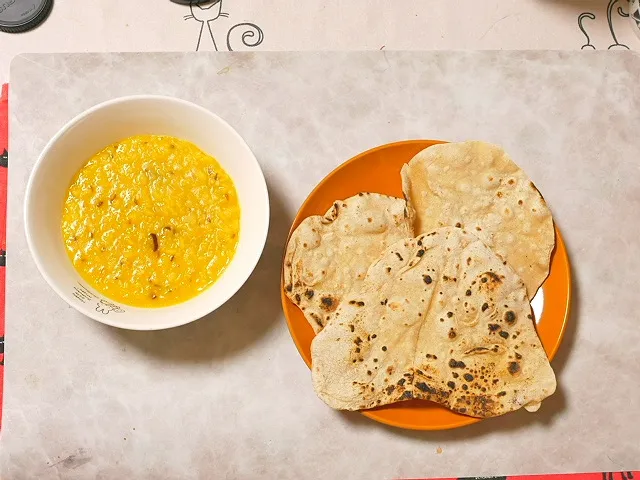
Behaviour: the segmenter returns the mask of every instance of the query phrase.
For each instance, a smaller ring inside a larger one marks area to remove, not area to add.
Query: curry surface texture
[[[67,252],[74,266],[83,278],[97,290],[113,300],[136,307],[160,307],[179,303],[195,296],[213,284],[231,261],[237,246],[240,224],[240,207],[233,182],[216,160],[191,143],[169,136],[143,135],[131,137],[109,146],[92,157],[74,177],[65,200],[62,221],[62,233]]]

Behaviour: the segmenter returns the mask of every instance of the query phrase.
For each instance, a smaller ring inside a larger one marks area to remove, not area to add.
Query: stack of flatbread
[[[405,200],[372,193],[361,193],[345,200],[337,200],[325,215],[306,218],[292,234],[285,254],[284,283],[285,293],[300,308],[317,334],[311,345],[313,386],[320,398],[333,408],[345,410],[367,409],[411,399],[430,400],[462,414],[481,418],[499,415],[524,407],[533,412],[556,388],[555,375],[537,335],[530,302],[548,274],[555,239],[552,215],[534,184],[500,147],[480,142],[439,144],[423,150],[403,167],[401,174]]]

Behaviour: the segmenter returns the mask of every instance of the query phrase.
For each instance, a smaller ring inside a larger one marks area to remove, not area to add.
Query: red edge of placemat
[[[2,422],[2,413],[4,382],[4,345],[5,323],[5,273],[6,251],[6,217],[7,195],[7,172],[8,150],[8,84],[3,84],[1,88],[0,97],[0,427]]]
[[[640,471],[619,471],[617,472],[579,473],[561,474],[526,475],[514,476],[500,476],[478,477],[457,477],[430,479],[426,477],[422,478],[415,478],[411,480],[640,480]]]

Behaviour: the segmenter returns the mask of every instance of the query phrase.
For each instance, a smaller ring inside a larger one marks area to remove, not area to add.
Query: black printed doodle
[[[209,2],[197,2],[191,1],[189,4],[190,14],[184,16],[184,20],[195,20],[200,23],[200,27],[195,51],[199,51],[204,46],[204,42],[210,42],[215,51],[220,51],[212,30],[212,22],[222,18],[228,18],[230,14],[222,11],[222,0],[213,0]],[[226,40],[226,44],[228,51],[233,51],[232,42],[237,37],[245,47],[255,47],[261,44],[264,38],[264,34],[261,28],[254,23],[242,22],[234,25],[227,31]],[[209,33],[205,33],[205,26],[207,31]],[[236,32],[240,36],[236,37]]]
[[[586,30],[585,30],[583,22],[585,18],[589,19],[594,20],[596,19],[595,15],[589,12],[585,12],[580,14],[578,18],[578,24],[579,28],[582,32],[586,38],[587,43],[582,46],[581,50],[589,49],[596,50],[595,46],[591,44],[590,38]]]
[[[625,49],[629,50],[628,46],[619,42],[614,27],[614,11],[621,17],[628,18],[629,14],[623,10],[622,6],[618,5],[622,0],[609,0],[607,8],[607,20],[609,29],[614,43],[608,46],[608,50],[617,49]],[[586,43],[580,48],[583,50],[596,50],[596,47],[591,43],[591,39],[588,33],[584,21],[588,19],[595,21],[597,16],[591,12],[583,12],[578,17],[578,27],[586,39]],[[633,16],[640,26],[640,13],[636,11]]]
[[[5,148],[0,156],[0,167],[8,167],[8,153],[6,149]]]
[[[640,31],[640,7],[636,6],[635,10],[631,12],[629,12],[634,23],[635,23],[636,29],[637,27]]]
[[[602,475],[602,480],[634,480],[634,476],[633,472],[629,471],[626,472],[622,471],[624,472],[603,472]],[[620,475],[620,478],[618,479],[618,475]]]
[[[122,308],[115,304],[103,299],[98,302],[95,310],[103,315],[107,315],[111,312],[118,313],[123,313],[124,311]]]
[[[0,366],[4,365],[4,336],[0,336]]]

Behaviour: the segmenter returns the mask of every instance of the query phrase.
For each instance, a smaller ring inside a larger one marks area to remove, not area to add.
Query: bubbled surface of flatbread
[[[345,297],[331,322],[314,339],[311,346],[313,385],[319,397],[334,409],[360,410],[412,399],[431,400],[457,412],[476,417],[491,417],[519,409],[537,410],[541,402],[555,391],[556,379],[536,332],[531,309],[523,282],[516,273],[477,237],[458,228],[446,227],[418,237],[404,240],[392,246],[370,267],[364,281]]]
[[[344,200],[337,200],[324,216],[311,216],[302,221],[291,236],[286,249],[284,269],[284,285],[287,296],[300,308],[316,333],[320,331],[340,304],[344,295],[363,280],[370,265],[388,246],[399,240],[413,235],[411,215],[404,200],[376,193],[361,193]]]
[[[436,145],[419,152],[402,170],[403,191],[409,204],[416,212],[415,230],[417,235],[445,226],[459,226],[473,233],[511,265],[525,283],[529,297],[532,298],[549,273],[550,257],[555,244],[555,236],[552,215],[540,193],[522,169],[515,164],[502,148],[482,142],[473,141],[469,142]]]

